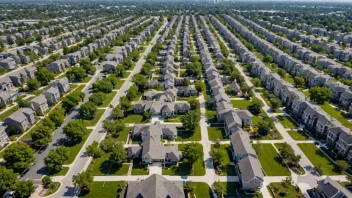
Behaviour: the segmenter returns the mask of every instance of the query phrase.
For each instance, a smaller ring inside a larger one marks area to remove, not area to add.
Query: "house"
[[[180,198],[184,198],[185,196],[184,190],[183,187],[183,182],[181,181],[170,181],[168,180],[162,176],[157,174],[150,175],[147,179],[139,181],[129,181],[128,183],[126,192],[125,197],[128,198]]]
[[[13,91],[10,90],[6,91],[1,91],[0,94],[0,104],[4,107],[6,107],[8,103],[15,101],[18,95],[18,92],[17,91]]]
[[[21,108],[6,118],[5,119],[4,121],[5,125],[14,129],[21,132],[26,131],[29,127],[35,123],[35,113],[32,109],[28,108]]]
[[[56,103],[60,100],[60,92],[58,88],[59,87],[53,86],[51,87],[44,92],[44,95],[47,100],[48,104],[51,105],[55,104]]]
[[[14,85],[13,84],[11,79],[7,76],[6,76],[0,79],[0,91],[6,91],[12,89]]]
[[[139,101],[134,104],[134,113],[139,113],[137,114],[143,113],[148,110],[150,116],[156,116],[169,117],[179,113],[188,113],[190,109],[190,106],[188,102],[174,102],[154,101]]]
[[[69,92],[70,86],[69,81],[67,77],[64,77],[60,79],[53,82],[49,84],[47,88],[56,87],[58,88],[61,94],[63,94],[67,92],[68,90]]]
[[[105,72],[109,72],[115,68],[117,66],[118,62],[112,61],[105,61],[101,63],[102,68],[103,67]]]
[[[349,132],[341,131],[338,137],[338,139],[335,145],[335,149],[334,150],[338,151],[337,152],[340,156],[345,157],[348,153],[350,150],[352,146],[352,134],[348,131]]]
[[[39,115],[44,116],[46,111],[49,109],[46,97],[42,94],[34,98],[28,103],[28,107],[35,111],[37,115]]]
[[[228,85],[228,87],[234,95],[236,95],[240,93],[241,93],[241,89],[240,86],[235,82],[237,81],[233,81],[232,83]]]
[[[17,66],[17,65],[14,59],[9,57],[10,58],[8,58],[1,60],[0,61],[0,67],[2,67],[7,70],[12,70],[16,68]]]
[[[255,192],[260,190],[260,189],[263,185],[264,179],[264,175],[262,170],[261,165],[256,155],[252,155],[250,154],[240,160],[236,165],[236,170],[238,174],[242,188],[243,190]]]
[[[67,59],[61,59],[57,60],[53,62],[52,63],[47,65],[46,68],[50,71],[54,73],[60,73],[65,70],[65,68],[69,66],[69,63]]]
[[[327,178],[317,181],[318,186],[316,188],[317,192],[319,193],[321,197],[328,198],[345,198],[352,197],[352,193],[347,189],[336,181],[333,180],[329,177],[325,177]]]
[[[3,125],[1,125],[0,128],[0,147],[3,147],[10,141],[7,133],[6,130],[7,127]]]
[[[177,87],[177,95],[180,96],[186,96],[184,97],[192,96],[196,96],[198,95],[198,91],[193,87],[195,86],[184,86],[180,87]]]
[[[241,128],[237,128],[239,129],[231,135],[230,138],[230,147],[231,149],[234,162],[238,162],[239,161],[243,158],[248,156],[249,155],[256,155],[256,153],[250,143],[250,138],[248,134],[249,133],[245,131]]]

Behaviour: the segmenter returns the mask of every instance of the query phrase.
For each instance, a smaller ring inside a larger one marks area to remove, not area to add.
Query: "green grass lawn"
[[[167,122],[181,122],[181,117],[184,115],[179,114],[171,117],[166,118],[164,121]]]
[[[125,81],[126,80],[119,80],[115,86],[114,90],[115,89],[116,90],[120,89],[123,84]]]
[[[251,103],[251,101],[249,100],[231,100],[231,104],[232,103],[234,108],[238,108],[247,109],[248,107]]]
[[[210,187],[207,183],[201,182],[193,182],[195,186],[195,192],[194,192],[197,198],[213,198],[213,195]]]
[[[293,80],[292,76],[287,73],[283,79],[287,82],[291,84],[292,85],[296,84],[294,82],[294,78]]]
[[[131,72],[126,71],[123,76],[123,78],[127,78],[130,74]]]
[[[74,160],[81,149],[83,145],[89,136],[92,131],[92,129],[88,129],[88,133],[84,136],[81,142],[76,144],[72,144],[68,142],[65,142],[64,145],[65,146],[69,148],[69,153],[70,151],[69,155],[70,154],[68,159],[66,160],[65,164],[69,164],[73,163]]]
[[[163,168],[162,173],[164,175],[168,175],[175,176],[173,175],[188,176],[201,176],[205,175],[205,170],[203,158],[203,153],[202,151],[201,155],[198,160],[194,162],[193,167],[193,172],[191,172],[192,168],[192,165],[188,163],[182,162],[181,162],[177,165],[170,165]],[[181,152],[185,147],[185,144],[179,144],[178,147]]]
[[[276,116],[276,117],[285,128],[295,128],[299,126],[288,116],[284,116],[278,115],[280,116]]]
[[[52,175],[54,176],[65,176],[69,170],[69,167],[62,167],[61,171],[60,171],[56,173]]]
[[[137,114],[130,114],[122,120],[124,121],[122,122],[127,123],[135,123],[137,124],[142,123],[146,123],[143,120],[143,115]]]
[[[6,118],[10,116],[12,114],[19,109],[19,106],[18,105],[14,105],[14,106],[7,110],[3,112],[1,112],[0,117],[0,121],[4,121],[5,119]]]
[[[215,140],[220,139],[218,140],[229,139],[224,137],[227,135],[225,133],[225,128],[221,127],[209,126],[207,127],[209,140]]]
[[[245,193],[241,188],[240,183],[236,182],[221,182],[225,184],[226,190],[225,194],[228,195],[235,195],[236,197],[243,198],[261,198],[263,197],[262,194],[258,193],[253,195],[249,195],[245,194]]]
[[[131,175],[147,175],[149,174],[147,166],[145,165],[140,164],[141,160],[139,159],[133,159],[133,165]]]
[[[206,109],[206,117],[209,122],[216,122],[217,118],[216,120],[216,111],[214,110],[210,110]]]
[[[89,166],[89,170],[90,168],[93,172],[93,175],[96,176],[115,175],[127,175],[129,167],[129,164],[122,164],[122,166],[120,167],[116,166],[118,165],[113,164],[109,161],[110,153],[104,153],[101,157],[93,160]]]
[[[281,182],[274,182],[269,185],[273,188],[277,188],[279,190],[275,193],[276,195],[276,197],[280,197],[291,198],[303,197],[304,196],[300,194],[302,194],[301,191],[297,192],[296,191],[293,185],[290,185],[287,189],[282,186]],[[272,192],[270,189],[269,190],[269,192]],[[299,196],[300,195],[302,196]]]
[[[88,76],[84,78],[81,82],[82,83],[87,83],[94,77],[90,76]]]
[[[261,96],[265,102],[269,107],[271,107],[271,103],[269,101],[264,95],[263,93],[260,93]]]
[[[291,175],[290,171],[289,170],[286,166],[282,159],[277,152],[272,144],[253,144],[253,148],[254,148],[257,154],[263,169],[267,176],[287,176]]]
[[[82,92],[82,91],[85,87],[87,85],[79,85],[75,90],[74,92]]]
[[[81,194],[80,193],[79,197],[90,198],[114,198],[118,197],[117,187],[119,182],[122,182],[120,181],[106,181],[102,182],[93,182],[93,184],[91,186],[89,193],[83,195]]]
[[[201,139],[201,130],[199,126],[193,131],[195,132],[191,133],[189,131],[185,131],[181,129],[178,131],[178,135],[176,141],[200,141]]]
[[[124,130],[120,132],[118,137],[115,137],[113,138],[117,141],[121,141],[126,142],[127,140],[128,135],[132,127],[126,127],[125,130]]]
[[[306,135],[305,135],[303,131],[291,130],[286,132],[288,132],[288,134],[295,140],[299,140],[297,141],[304,140],[309,140],[309,137]]]
[[[305,91],[302,90],[301,92],[308,98],[310,98],[310,95],[309,90],[305,90]]]
[[[61,184],[60,182],[54,182],[51,184],[51,188],[50,186],[48,190],[45,194],[45,196],[48,196],[55,193],[59,188]]]
[[[93,119],[91,120],[84,120],[85,124],[85,126],[95,126],[98,122],[100,118],[101,118],[105,111],[105,109],[98,109]]]
[[[347,120],[341,113],[341,111],[336,110],[336,109],[329,105],[329,103],[325,103],[322,105],[320,105],[323,110],[330,115],[336,119],[344,126],[352,130],[352,123]]]
[[[333,162],[318,148],[312,143],[301,143],[303,144],[298,144],[298,145],[313,165],[317,167],[318,166],[320,166],[323,171],[323,175],[341,175],[343,174]]]
[[[98,107],[108,107],[111,103],[111,102],[117,93],[117,91],[113,91],[110,93],[106,94],[106,98],[103,103],[103,104]]]
[[[219,148],[215,148],[214,145],[211,145],[211,150],[217,151],[220,152],[223,157],[223,159],[222,164],[224,168],[222,168],[221,173],[222,176],[234,176],[238,175],[236,173],[235,166],[229,164],[233,161],[232,154],[229,150],[230,145],[226,144],[221,144]]]

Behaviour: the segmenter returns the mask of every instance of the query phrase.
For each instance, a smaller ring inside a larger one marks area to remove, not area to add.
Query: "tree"
[[[317,102],[318,104],[322,104],[327,101],[332,97],[332,93],[330,89],[329,88],[321,87],[317,87],[317,86],[309,89],[310,99]]]
[[[193,163],[202,156],[203,151],[202,150],[202,146],[198,143],[197,143],[191,142],[193,143],[186,144],[186,145],[183,152],[182,153],[183,158],[192,165],[192,170],[193,168]]]
[[[73,120],[69,122],[68,122],[66,126],[63,129],[64,134],[66,135],[69,140],[70,141],[75,142],[79,142],[82,140],[83,136],[87,134],[88,132],[87,128],[86,127],[83,123],[83,120]]]
[[[122,144],[116,144],[113,149],[111,154],[110,155],[109,159],[110,161],[111,162],[119,166],[125,161],[126,161],[127,157],[127,153]]]
[[[79,110],[80,116],[82,119],[89,120],[93,119],[96,113],[97,109],[97,107],[93,102],[89,101],[81,105]]]
[[[277,99],[279,98],[273,97],[269,99],[269,101],[271,105],[272,110],[274,111],[280,107],[282,103],[281,104],[281,100]]]
[[[19,143],[14,143],[9,146],[4,152],[4,156],[3,157],[8,167],[14,169],[15,172],[19,172],[22,171],[27,168],[33,163],[35,159],[34,157],[35,151],[28,145],[29,144],[17,142]]]
[[[336,162],[335,162],[337,166],[338,166],[341,171],[345,171],[349,168],[349,164],[344,160],[336,160]]]
[[[196,80],[198,81],[195,81],[195,89],[200,93],[206,90],[206,87],[204,82],[200,80]]]
[[[77,81],[81,81],[87,76],[86,71],[84,68],[80,67],[72,67],[71,69],[67,70],[66,74],[67,78],[71,81],[73,80]]]
[[[115,66],[114,72],[117,77],[123,78],[125,74],[125,69],[121,64],[119,65],[116,67]]]
[[[184,79],[183,77],[182,84],[184,86],[188,86],[192,83],[190,81],[186,76]]]
[[[261,85],[261,80],[260,79],[256,77],[257,78],[253,78],[252,81],[253,85],[256,87],[260,87]]]
[[[272,63],[273,61],[273,57],[272,56],[268,54],[268,55],[265,56],[263,60],[265,62]]]
[[[16,190],[16,194],[23,198],[25,197],[29,197],[35,190],[33,181],[29,180],[19,180],[15,185],[14,189]]]
[[[258,114],[261,112],[261,107],[263,106],[262,102],[258,99],[257,98],[253,98],[253,99],[248,107],[248,108],[252,113],[257,115]]]
[[[105,94],[101,92],[96,92],[98,93],[94,93],[89,97],[89,101],[93,102],[94,104],[98,106],[102,105],[106,98],[106,94]]]
[[[150,63],[147,63],[143,64],[143,65],[141,69],[141,74],[146,75],[150,75],[152,71],[153,67]]]
[[[319,175],[323,175],[324,171],[323,172],[322,165],[320,164],[314,167],[314,168],[317,172]]]
[[[285,195],[287,193],[288,189],[289,189],[293,182],[291,177],[289,176],[287,177],[281,181],[282,188],[283,186],[286,190]]]
[[[254,50],[254,46],[250,43],[247,42],[245,45],[245,46],[248,50],[253,51]]]
[[[145,76],[141,74],[137,74],[132,77],[132,82],[133,82],[137,85],[139,89],[144,89],[147,84],[147,80],[146,76]]]
[[[131,101],[132,100],[138,96],[138,90],[139,90],[137,86],[134,85],[130,87],[127,91],[126,97]]]
[[[213,109],[214,107],[214,101],[211,97],[207,97],[206,101],[205,102],[206,108],[209,109]]]
[[[278,73],[283,79],[285,77],[287,73],[284,69],[280,68],[278,69]]]
[[[111,81],[106,78],[95,82],[92,84],[93,90],[94,92],[98,92],[109,93],[112,91],[114,86],[113,85]]]
[[[35,78],[32,78],[27,81],[27,86],[30,91],[32,91],[37,90],[40,86],[40,85],[39,81]]]
[[[219,181],[215,181],[217,182],[214,182],[214,187],[216,192],[218,196],[218,197],[222,197],[226,192],[226,187],[224,183]]]
[[[192,182],[190,181],[188,182],[184,185],[188,192],[192,194],[194,194],[196,189],[196,185]]]
[[[115,120],[116,119],[123,118],[124,116],[124,111],[120,105],[116,105],[118,106],[114,107],[111,114]]]
[[[103,140],[102,140],[100,144],[100,148],[105,152],[107,153],[112,151],[116,144],[115,140],[112,138],[107,138]]]
[[[302,77],[294,77],[294,83],[297,88],[303,87],[305,83],[305,79]]]
[[[184,128],[189,131],[192,131],[193,134],[193,130],[199,125],[200,117],[200,113],[196,111],[192,111],[188,114],[186,114],[181,117],[181,121]]]
[[[190,109],[195,110],[195,109],[199,109],[200,107],[200,105],[199,100],[198,100],[194,97],[189,97],[187,100],[187,101],[190,105]]]
[[[46,69],[47,68],[40,68],[36,74],[36,77],[39,82],[44,85],[47,85],[50,81],[54,79],[54,74]]]
[[[48,168],[49,170],[49,172],[56,173],[62,170],[62,166],[69,157],[70,153],[70,151],[67,147],[63,146],[60,146],[55,149],[50,150],[48,156],[47,155],[44,159],[44,162]]]
[[[127,111],[131,108],[132,105],[130,100],[125,96],[124,96],[120,98],[120,105],[122,109],[122,110]]]
[[[86,148],[86,152],[88,156],[95,158],[93,159],[97,158],[100,158],[103,154],[103,150],[99,147],[99,143],[95,141],[93,143]]]
[[[213,150],[215,149],[211,150],[211,156],[213,157],[213,161],[214,165],[221,166],[223,162],[224,157],[223,156],[218,150]]]
[[[94,181],[93,175],[90,171],[86,171],[77,174],[73,176],[73,183],[75,187],[79,187],[83,190],[89,190]]]
[[[60,127],[64,121],[65,117],[65,113],[63,109],[56,109],[58,110],[54,110],[49,114],[49,118],[53,123],[54,121],[55,127]]]
[[[107,132],[111,133],[116,136],[120,135],[119,134],[119,132],[123,131],[126,127],[125,123],[124,123],[120,120],[114,120],[112,121],[108,120],[104,120],[103,123],[103,128],[107,130]]]
[[[263,121],[259,123],[258,133],[264,136],[266,136],[270,131],[271,130],[268,122],[264,121]]]
[[[65,110],[66,113],[71,111],[73,108],[77,106],[79,102],[81,102],[84,98],[85,93],[79,92],[79,94],[75,93],[70,94],[65,97],[64,98],[62,102],[62,106]]]
[[[44,176],[42,179],[42,183],[46,188],[50,186],[52,183],[52,181],[50,177],[48,176]]]
[[[13,189],[14,185],[15,184],[17,180],[18,174],[14,173],[12,169],[7,169],[6,167],[2,166],[0,166],[0,192],[5,192],[9,190]]]
[[[34,146],[40,147],[49,144],[52,140],[52,136],[53,130],[47,126],[42,125],[38,125],[31,133],[32,142]]]

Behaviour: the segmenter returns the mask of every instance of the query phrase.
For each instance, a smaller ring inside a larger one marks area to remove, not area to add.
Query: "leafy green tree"
[[[124,123],[120,120],[114,120],[112,121],[108,120],[104,120],[103,123],[103,128],[107,130],[107,132],[108,132],[116,136],[120,135],[119,134],[119,132],[123,131],[126,127],[125,123]]]
[[[49,144],[52,140],[52,136],[53,130],[50,128],[46,126],[42,125],[38,125],[31,133],[32,142],[34,146],[40,147]]]
[[[35,159],[34,156],[35,152],[28,144],[24,143],[21,143],[17,142],[19,143],[14,143],[9,146],[4,152],[4,156],[3,157],[6,162],[7,166],[7,167],[11,168],[16,172],[20,172],[27,168],[33,163]]]
[[[47,68],[40,68],[36,74],[36,78],[41,84],[46,85],[52,80],[54,79],[54,74],[46,69]]]
[[[60,127],[64,121],[65,117],[65,111],[62,109],[56,109],[58,110],[54,110],[49,114],[49,118],[53,123],[54,121],[55,127]]]
[[[265,62],[272,63],[273,61],[273,57],[272,56],[268,54],[268,55],[265,56],[263,61]]]
[[[79,187],[83,190],[89,190],[94,181],[94,179],[93,175],[91,171],[86,171],[77,174],[73,176],[73,183],[75,187]]]
[[[335,162],[337,166],[338,166],[341,171],[345,171],[348,170],[349,166],[349,164],[344,160],[336,160],[336,162]]]
[[[68,122],[66,126],[63,129],[64,134],[66,135],[69,140],[69,141],[74,142],[78,142],[82,141],[83,136],[87,134],[88,132],[88,131],[84,124],[83,125],[83,120],[73,120],[69,122]]]
[[[32,78],[27,81],[27,86],[30,91],[32,91],[37,90],[40,86],[40,85],[39,81],[35,78]]]
[[[147,80],[146,76],[145,76],[141,74],[137,74],[132,77],[132,82],[133,82],[137,85],[139,89],[143,90],[147,84]]]
[[[248,108],[253,114],[257,115],[257,114],[261,113],[261,108],[263,105],[263,104],[259,99],[255,98],[253,98],[253,99],[248,107]]]
[[[129,110],[130,109],[132,105],[130,100],[125,96],[124,96],[120,98],[120,103],[122,110],[126,111],[125,112]]]
[[[95,105],[99,106],[103,104],[106,99],[106,94],[105,94],[101,92],[96,92],[98,93],[94,93],[89,97],[89,101],[93,102]]]
[[[280,68],[278,70],[278,74],[282,77],[284,78],[285,77],[287,73],[284,69]]]
[[[111,138],[107,138],[103,140],[102,140],[100,144],[100,148],[105,152],[107,153],[112,151],[116,144],[115,139]]]
[[[277,99],[279,98],[273,97],[269,99],[269,101],[271,105],[272,110],[274,111],[280,107],[282,103],[281,104],[281,100]]]
[[[281,181],[281,186],[285,188],[286,190],[285,194],[287,194],[288,190],[290,187],[291,185],[292,187],[293,182],[291,177],[287,177]]]
[[[132,85],[127,91],[126,97],[130,100],[132,100],[138,96],[138,87],[134,85]]]
[[[112,151],[111,155],[110,153],[109,161],[119,166],[125,161],[126,161],[127,157],[127,153],[122,144],[116,144]]]
[[[152,73],[153,65],[150,64],[150,63],[147,63],[143,64],[143,65],[141,69],[141,74],[148,76],[149,75]]]
[[[52,181],[50,177],[48,176],[44,176],[42,179],[42,183],[44,186],[44,187],[48,188],[52,183]]]
[[[186,76],[184,79],[183,77],[182,84],[184,86],[188,86],[192,83],[190,81]]]
[[[188,114],[186,114],[181,117],[181,121],[183,126],[186,130],[191,131],[193,133],[195,128],[199,125],[200,117],[200,113],[196,111],[192,111]]]
[[[99,158],[103,155],[104,151],[99,147],[99,143],[95,141],[93,143],[86,148],[86,152],[88,156],[93,157],[95,160],[95,158]]]
[[[309,89],[310,99],[317,102],[318,104],[322,104],[327,101],[332,97],[332,93],[330,89],[329,88],[321,87],[313,87]]]
[[[215,181],[217,182],[214,182],[214,187],[216,192],[218,196],[218,197],[222,197],[225,193],[226,195],[226,187],[224,183],[219,181]]]
[[[0,192],[2,193],[7,191],[13,189],[14,185],[15,184],[17,180],[18,174],[14,173],[12,169],[8,169],[4,166],[0,166]]]
[[[187,100],[187,101],[190,105],[190,109],[192,110],[199,109],[200,107],[200,105],[199,100],[198,100],[194,97],[189,97]]]
[[[44,162],[48,168],[49,172],[55,173],[61,171],[62,167],[62,166],[69,157],[70,153],[70,151],[67,147],[63,146],[60,146],[55,149],[50,150],[48,156],[47,155],[44,159]]]
[[[183,158],[192,165],[192,169],[193,169],[193,165],[195,161],[196,161],[201,157],[203,152],[202,150],[202,146],[198,143],[192,143],[194,142],[187,144],[186,145],[183,152],[182,153]]]
[[[186,190],[187,189],[188,192],[192,194],[194,194],[196,189],[196,185],[192,182],[191,181],[187,182],[184,186]]]
[[[64,98],[62,102],[62,107],[64,108],[66,113],[67,113],[74,109],[79,103],[79,102],[83,101],[84,95],[84,93],[80,92],[79,94],[75,93],[70,94],[65,97]]]
[[[89,101],[85,103],[80,106],[79,113],[81,118],[86,120],[90,120],[93,119],[97,111],[97,106],[92,102]]]
[[[116,105],[118,106],[114,107],[111,113],[111,114],[115,120],[116,119],[123,118],[124,116],[124,111],[121,106],[122,105]]]
[[[86,71],[84,68],[80,67],[72,67],[71,69],[67,70],[66,74],[67,78],[71,81],[73,80],[77,81],[81,81],[87,76]]]
[[[51,121],[49,117],[45,117],[42,121],[42,125],[49,128],[52,132],[54,131],[56,127],[55,128],[55,124],[52,120]]]
[[[268,122],[267,121],[263,121],[259,123],[258,133],[264,136],[265,136],[269,133],[271,129]]]
[[[295,86],[299,88],[303,87],[305,83],[305,79],[302,77],[294,77],[294,82]]]
[[[93,90],[94,92],[98,92],[109,93],[113,90],[113,85],[109,79],[106,78],[95,82],[92,84]]]
[[[28,197],[35,191],[34,185],[33,181],[29,180],[19,180],[15,185],[14,189],[16,190],[16,194],[20,196],[19,197],[23,198]]]
[[[114,68],[114,72],[117,77],[123,78],[126,72],[125,73],[125,69],[121,64],[119,65],[118,66]]]
[[[205,83],[200,80],[196,80],[198,81],[195,81],[195,89],[199,92],[201,93],[202,92],[206,90],[206,88]]]
[[[260,87],[261,85],[261,80],[260,79],[256,77],[257,78],[253,78],[252,81],[253,85],[256,87]]]

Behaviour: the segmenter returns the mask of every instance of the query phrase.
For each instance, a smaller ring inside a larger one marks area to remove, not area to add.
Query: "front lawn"
[[[95,126],[98,122],[100,118],[101,118],[105,111],[105,109],[97,109],[96,113],[93,119],[91,120],[84,120],[85,124],[85,126]]]
[[[251,101],[252,100],[248,100],[244,99],[245,100],[231,100],[231,102],[234,108],[236,108],[247,109],[248,107],[249,105],[250,107]]]
[[[118,137],[114,137],[115,140],[118,141],[123,141],[125,143],[127,141],[128,135],[131,130],[132,127],[126,127],[123,131],[119,132],[119,136]]]
[[[218,127],[212,126],[208,126],[207,128],[209,140],[216,140],[220,139],[218,140],[228,139],[227,137],[226,139],[225,128],[223,127]]]
[[[343,174],[333,162],[318,148],[312,143],[301,143],[303,144],[298,144],[298,145],[303,152],[307,157],[313,165],[313,166],[317,167],[321,166],[320,167],[323,171],[323,175],[341,175]]]
[[[177,175],[182,176],[204,176],[205,174],[205,168],[203,159],[204,157],[203,151],[197,161],[194,162],[193,167],[193,172],[191,172],[192,168],[192,164],[188,163],[182,161],[177,164],[179,165],[166,165],[166,166],[162,171],[162,175],[169,175],[173,176]],[[179,143],[178,148],[181,152],[185,147],[185,144],[180,144]]]
[[[285,116],[279,115],[280,116],[276,116],[276,117],[285,128],[295,128],[299,126],[288,116]]]
[[[140,164],[141,160],[139,159],[133,159],[133,165],[131,175],[147,175],[149,174],[148,169],[146,165]]]
[[[245,194],[244,190],[241,189],[240,183],[236,182],[220,182],[225,184],[226,189],[225,195],[230,195],[241,198],[261,198],[263,197],[261,193],[258,193],[253,195],[249,194]]]
[[[216,122],[217,118],[216,120],[216,111],[214,110],[210,110],[206,109],[206,117],[209,123],[210,122]]]
[[[178,114],[173,116],[172,116],[165,119],[164,122],[181,122],[181,117],[184,115]]]
[[[62,167],[61,171],[58,172],[53,174],[52,176],[65,176],[69,170],[69,167]]]
[[[253,144],[253,148],[254,148],[258,156],[258,157],[263,169],[267,176],[287,176],[291,175],[290,171],[289,170],[277,152],[272,144]]]
[[[329,103],[324,103],[324,104],[319,106],[327,113],[336,119],[344,126],[352,130],[352,123],[349,121],[341,114],[342,112],[337,110],[331,106],[330,107]]]
[[[213,198],[213,194],[210,187],[207,183],[201,182],[193,182],[193,183],[195,186],[195,192],[194,192],[197,198]]]
[[[200,141],[201,139],[201,130],[199,126],[197,127],[196,128],[193,133],[191,133],[188,131],[186,131],[182,128],[178,128],[178,132],[176,133],[178,133],[176,141]]]
[[[270,192],[274,193],[276,197],[280,197],[291,198],[303,197],[303,196],[300,190],[298,188],[298,193],[296,190],[294,186],[290,184],[288,188],[283,187],[281,182],[274,182],[269,184],[272,188],[270,188],[274,191],[272,191],[269,189],[268,188],[269,192]],[[276,192],[275,190],[276,188],[277,190]]]
[[[55,193],[59,188],[61,184],[60,182],[53,182],[47,191],[46,190],[45,196],[48,196]]]
[[[3,112],[1,112],[0,117],[0,121],[4,121],[5,119],[6,118],[10,116],[12,114],[20,108],[18,107],[20,106],[16,105],[7,110]]]
[[[90,76],[88,76],[84,78],[81,82],[82,83],[87,83],[94,77]]]
[[[309,137],[306,135],[305,134],[303,131],[295,130],[291,130],[287,131],[290,136],[295,140],[301,141],[304,140],[309,140]]]
[[[126,116],[123,120],[124,123],[133,123],[137,124],[144,123],[146,122],[143,120],[143,115],[137,114],[130,114]]]
[[[127,175],[129,167],[129,164],[122,164],[122,166],[118,166],[114,164],[113,164],[109,161],[110,153],[104,153],[102,156],[102,157],[92,160],[91,164],[90,164],[88,169],[91,169],[94,176],[98,176],[115,175]]]
[[[64,147],[65,146],[69,148],[69,154],[70,154],[68,159],[66,160],[65,164],[69,164],[73,163],[74,160],[81,149],[83,145],[89,136],[92,131],[92,129],[88,129],[88,133],[84,136],[81,142],[79,143],[74,144],[69,142],[68,141],[64,143]]]
[[[118,197],[118,195],[117,188],[119,183],[124,182],[122,181],[110,181],[98,182],[96,181],[91,185],[89,193],[85,194],[80,194],[79,197],[90,198],[99,198],[97,197],[106,198],[114,198]]]
[[[223,168],[221,168],[221,172],[220,170],[222,176],[234,176],[238,175],[236,173],[235,166],[229,164],[233,161],[232,154],[229,150],[230,145],[228,144],[221,144],[219,148],[215,148],[214,145],[211,145],[211,150],[217,151],[220,152],[223,158],[222,160],[222,164]]]
[[[115,89],[116,90],[120,89],[123,84],[125,81],[126,80],[119,80],[115,86],[114,90]]]
[[[111,103],[111,102],[117,93],[117,91],[113,91],[107,94],[104,95],[106,95],[106,99],[104,100],[103,104],[98,107],[108,107]]]

